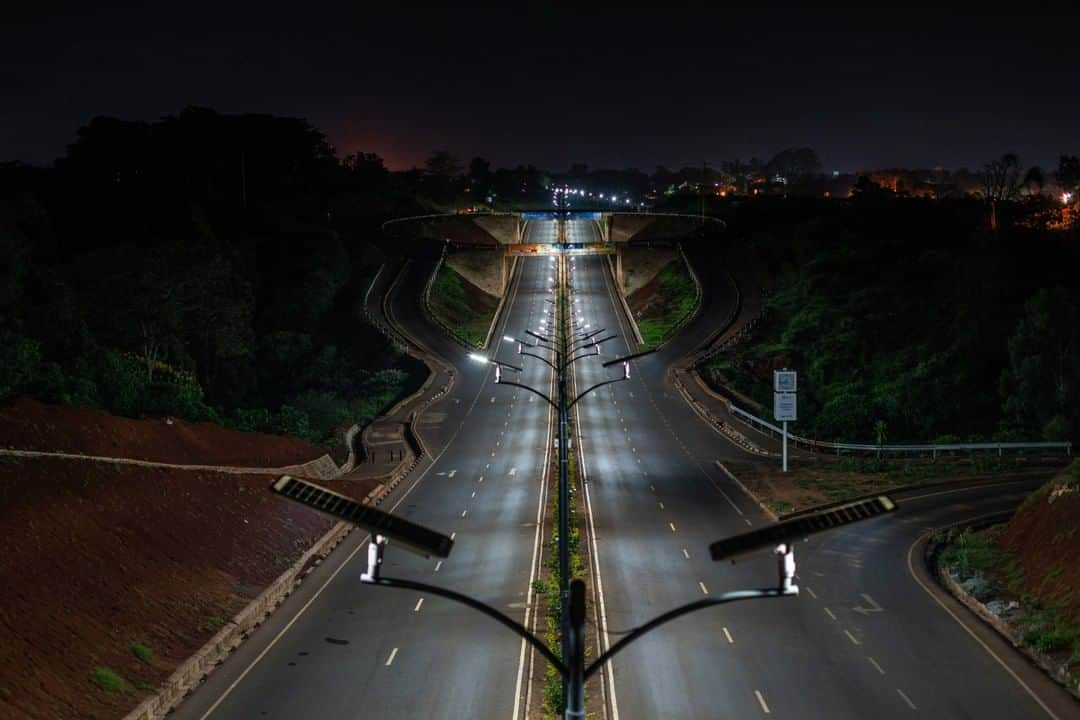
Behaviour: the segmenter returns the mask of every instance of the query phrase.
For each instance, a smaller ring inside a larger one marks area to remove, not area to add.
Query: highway
[[[590,710],[614,720],[669,718],[1072,718],[1075,707],[1030,672],[1019,677],[1050,704],[1048,713],[981,643],[942,608],[909,570],[908,553],[918,538],[935,526],[1013,507],[1033,485],[1029,482],[911,494],[897,514],[813,539],[797,547],[800,597],[748,602],[696,613],[657,630],[618,656],[604,679],[606,702],[590,697]],[[516,636],[476,612],[435,597],[359,584],[364,558],[362,533],[353,533],[254,635],[175,712],[181,720],[260,718],[523,718],[530,655]],[[724,566],[708,561],[708,543],[769,522],[717,464],[749,458],[699,419],[666,380],[666,368],[705,339],[734,302],[733,287],[706,288],[703,310],[676,340],[656,354],[634,362],[631,380],[602,389],[575,405],[576,446],[584,459],[587,534],[601,602],[596,608],[600,633],[609,639],[672,607],[726,590],[774,585],[776,573],[769,556]],[[465,350],[428,324],[417,304],[433,260],[411,264],[390,297],[394,317],[417,342],[456,366],[454,390],[427,411],[419,429],[433,454],[382,506],[456,538],[453,554],[440,564],[389,546],[383,574],[439,584],[474,596],[526,621],[540,537],[541,473],[551,444],[549,407],[530,394],[494,385],[490,367],[466,362]],[[603,360],[633,351],[633,344],[603,256],[573,258],[570,282],[582,323],[619,334],[603,347]],[[549,309],[551,258],[521,258],[494,338],[537,327]],[[553,378],[545,363],[517,356],[503,343],[498,357],[526,368],[519,381],[548,390]],[[573,365],[578,392],[620,371],[588,358]],[[593,222],[577,221],[568,225],[568,238],[589,243],[598,233]],[[554,223],[533,221],[526,227],[526,243],[554,237]]]
[[[957,489],[906,501],[898,515],[860,524],[797,547],[801,597],[747,602],[696,613],[657,630],[617,656],[609,683],[609,718],[754,718],[908,718],[914,713],[933,718],[1030,718],[1053,717],[920,586],[908,568],[908,550],[921,534],[942,524],[1014,507],[1035,484],[1029,481],[991,488]],[[577,405],[589,505],[604,599],[601,621],[614,641],[627,630],[670,608],[723,591],[769,586],[775,582],[775,563],[768,556],[730,565],[709,562],[708,543],[769,522],[716,463],[748,457],[700,421],[665,380],[666,367],[711,332],[731,289],[722,287],[704,299],[705,310],[668,349],[635,362],[631,380],[608,387]],[[604,257],[574,259],[572,281],[584,323],[618,330],[624,338],[603,347],[610,358],[632,350]],[[1036,674],[1027,680],[1055,699],[1059,718],[1076,708],[1070,698]],[[576,364],[577,386],[584,389],[601,379],[606,372],[583,361]]]
[[[327,718],[512,717],[524,690],[522,640],[497,624],[464,606],[407,591],[360,585],[365,558],[362,533],[353,533],[275,614],[177,710],[175,717],[185,720],[259,718]],[[455,537],[451,558],[441,562],[421,558],[391,545],[386,552],[383,575],[429,582],[470,594],[521,620],[525,618],[537,542],[545,448],[549,447],[549,407],[494,385],[490,368],[464,361],[466,350],[441,336],[423,320],[416,302],[431,264],[409,267],[395,293],[394,313],[401,324],[417,334],[418,340],[459,367],[453,392],[426,412],[421,431],[437,460],[408,479],[382,507]],[[536,326],[549,307],[550,258],[523,258],[504,312],[505,327]],[[526,367],[522,381],[541,388],[551,384],[551,370],[538,363]]]

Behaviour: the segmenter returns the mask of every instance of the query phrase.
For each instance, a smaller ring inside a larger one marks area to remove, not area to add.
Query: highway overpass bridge
[[[514,259],[521,256],[568,255],[612,255],[615,277],[620,289],[625,289],[625,274],[623,268],[623,248],[630,244],[672,243],[696,230],[706,223],[723,225],[716,218],[670,213],[645,213],[570,211],[561,215],[570,222],[558,223],[560,213],[548,212],[438,214],[397,219],[384,224],[384,228],[402,229],[442,242],[454,252],[496,252],[500,266],[499,296],[506,292]]]

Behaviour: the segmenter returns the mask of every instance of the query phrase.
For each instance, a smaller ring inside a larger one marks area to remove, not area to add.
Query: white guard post
[[[372,538],[369,543],[368,552],[368,566],[366,571],[361,574],[361,581],[367,583],[376,583],[379,579],[379,573],[383,558],[383,551],[388,541],[384,536],[376,534]]]
[[[775,548],[774,553],[777,557],[779,584],[779,589],[786,595],[798,595],[799,590],[794,581],[796,566],[792,544],[788,543],[782,543]]]

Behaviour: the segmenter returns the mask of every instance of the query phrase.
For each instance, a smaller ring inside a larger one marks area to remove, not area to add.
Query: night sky
[[[576,161],[599,167],[674,167],[755,156],[765,159],[791,145],[816,147],[827,171],[903,166],[979,167],[989,158],[1014,149],[1024,163],[1053,168],[1060,153],[1080,153],[1080,89],[1076,17],[980,15],[941,10],[865,11],[767,9],[754,11],[676,9],[588,11],[553,4],[530,10],[369,10],[356,2],[349,11],[317,9],[312,3],[294,3],[287,14],[262,3],[243,10],[170,3],[151,9],[94,10],[89,3],[76,11],[6,17],[0,35],[0,159],[47,163],[61,154],[77,128],[96,115],[151,120],[196,104],[229,113],[261,112],[304,117],[323,130],[341,155],[360,150],[380,153],[395,170],[421,163],[430,151],[445,148],[464,159],[480,153],[498,165],[533,163],[558,172]]]

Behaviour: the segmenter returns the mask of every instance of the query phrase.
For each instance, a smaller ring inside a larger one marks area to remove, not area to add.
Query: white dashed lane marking
[[[415,607],[414,608],[414,612],[419,612],[424,601],[423,597],[419,598]]]
[[[759,690],[755,690],[754,693],[764,714],[771,714],[770,710],[762,694]]]
[[[686,548],[683,548],[682,550],[682,554],[683,552],[685,558],[689,560],[690,556]]]
[[[388,658],[385,663],[385,666],[389,667],[393,662],[398,652],[398,648],[396,647],[392,649],[392,650]]]
[[[722,629],[726,639],[731,644],[735,643],[732,636],[727,627],[723,627]]]

